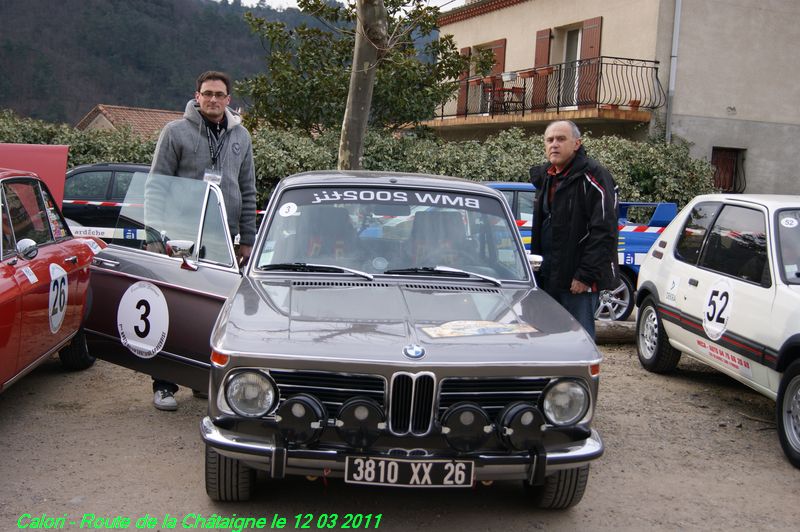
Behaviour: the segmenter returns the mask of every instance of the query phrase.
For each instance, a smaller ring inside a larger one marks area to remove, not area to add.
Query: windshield
[[[304,264],[321,264],[353,269],[370,274],[429,274],[456,275],[446,271],[430,271],[438,267],[453,268],[476,274],[504,280],[528,280],[524,258],[516,243],[516,228],[512,226],[499,199],[476,195],[415,189],[364,187],[341,188],[329,187],[287,190],[280,198],[261,249],[257,251],[256,269],[275,270],[275,265]]]
[[[785,210],[778,213],[778,246],[780,257],[782,274],[786,282],[792,284],[800,284],[800,210]]]

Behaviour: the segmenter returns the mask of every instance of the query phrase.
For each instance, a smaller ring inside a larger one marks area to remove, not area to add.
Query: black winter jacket
[[[596,161],[586,156],[585,149],[581,146],[572,162],[564,171],[564,176],[560,185],[555,191],[550,212],[550,224],[552,235],[550,255],[544,257],[545,263],[540,273],[547,276],[543,283],[549,290],[560,289],[569,290],[573,278],[597,290],[614,289],[618,284],[618,208],[617,187],[610,173]],[[542,245],[543,224],[546,214],[545,203],[549,186],[554,177],[548,174],[550,163],[530,168],[531,183],[537,188],[533,224],[532,253],[542,254]]]

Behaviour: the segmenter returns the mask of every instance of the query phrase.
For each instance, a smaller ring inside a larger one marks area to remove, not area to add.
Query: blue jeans
[[[577,294],[573,294],[568,290],[558,290],[556,294],[551,294],[583,327],[594,341],[595,337],[595,311],[599,303],[599,295],[596,291]]]

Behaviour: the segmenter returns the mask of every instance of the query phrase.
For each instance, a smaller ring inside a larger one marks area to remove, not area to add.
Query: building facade
[[[800,145],[800,73],[791,65],[800,40],[800,1],[783,0],[478,0],[440,15],[441,33],[452,34],[463,55],[470,55],[483,47],[493,50],[496,65],[487,77],[465,71],[457,93],[427,124],[447,138],[479,138],[514,125],[539,134],[549,121],[561,118],[573,120],[594,135],[617,134],[636,139],[655,134],[670,140],[684,139],[690,143],[693,156],[710,160],[717,168],[716,187],[722,190],[756,193],[800,193],[800,183],[792,164]]]

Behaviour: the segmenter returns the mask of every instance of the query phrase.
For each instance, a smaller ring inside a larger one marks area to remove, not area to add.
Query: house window
[[[744,158],[745,150],[734,148],[713,147],[711,162],[715,170],[714,177],[714,188],[722,192],[732,192],[739,193],[744,192],[746,185],[744,170]]]

